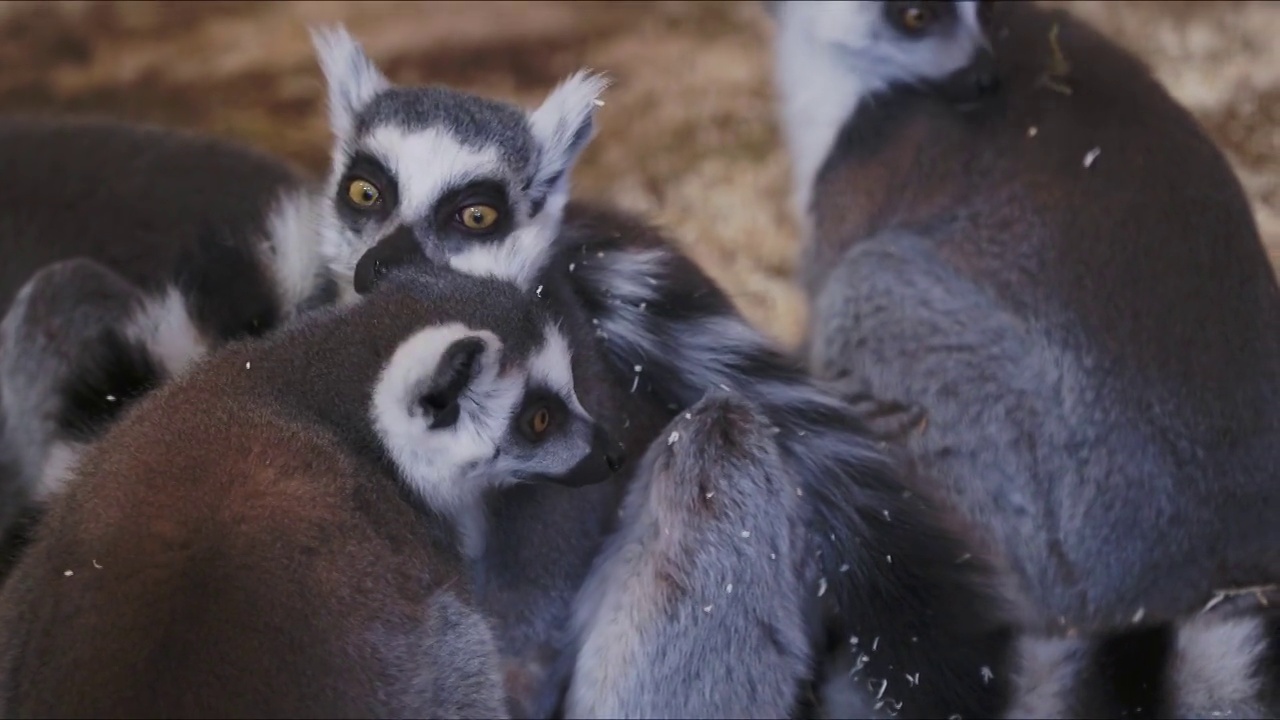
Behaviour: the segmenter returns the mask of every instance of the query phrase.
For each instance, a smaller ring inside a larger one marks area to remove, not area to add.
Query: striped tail
[[[1024,637],[1019,644],[1019,672],[1009,718],[1099,717],[1116,718],[1280,718],[1280,608],[1262,608],[1252,611],[1227,614],[1198,614],[1180,622],[1123,630],[1102,636],[1071,638]]]

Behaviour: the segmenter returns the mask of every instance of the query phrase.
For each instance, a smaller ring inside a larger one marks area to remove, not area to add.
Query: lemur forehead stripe
[[[558,393],[564,393],[577,403],[571,364],[572,351],[567,340],[554,322],[544,325],[545,342],[533,355],[530,362],[529,371],[531,379],[539,381]],[[574,409],[585,414],[586,411],[578,405]]]
[[[380,127],[394,127],[410,134],[432,129],[449,128],[458,143],[473,150],[497,149],[504,163],[526,170],[535,162],[538,150],[525,113],[514,105],[464,93],[444,87],[429,86],[425,87],[390,87],[377,94],[356,116],[356,136],[368,135]]]
[[[359,144],[380,160],[396,178],[401,216],[414,217],[429,212],[442,195],[476,180],[496,178],[512,180],[510,168],[503,162],[495,146],[474,148],[460,141],[452,131],[437,127],[410,131],[391,124],[374,128]]]

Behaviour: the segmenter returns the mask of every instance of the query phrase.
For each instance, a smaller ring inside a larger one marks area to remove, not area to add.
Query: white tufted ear
[[[348,137],[353,129],[355,115],[379,92],[391,86],[390,82],[367,56],[359,43],[351,36],[343,25],[311,28],[311,36],[319,64],[327,83],[328,101],[331,128],[336,137],[343,138]]]
[[[594,135],[594,115],[597,107],[604,104],[598,97],[611,84],[605,77],[583,69],[573,74],[560,83],[530,116],[532,131],[540,146],[540,155],[531,193],[537,206],[560,213],[568,199],[568,178],[576,159]]]

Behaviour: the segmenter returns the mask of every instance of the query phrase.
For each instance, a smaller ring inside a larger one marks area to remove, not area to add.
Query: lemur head
[[[804,0],[769,4],[769,10],[785,31],[803,37],[803,42],[823,47],[839,56],[864,88],[864,94],[902,84],[930,88],[956,102],[972,102],[993,91],[998,84],[990,44],[985,29],[990,11],[990,1],[962,0],[913,0],[847,1],[837,2]]]
[[[553,323],[543,325],[543,336],[532,341],[506,344],[493,332],[452,322],[420,329],[396,349],[380,373],[373,391],[371,415],[377,435],[406,482],[432,507],[449,515],[465,508],[488,490],[528,481],[540,481],[579,487],[608,479],[624,462],[619,447],[581,405],[574,390],[569,345]]]
[[[532,113],[507,103],[440,87],[396,87],[384,76],[342,26],[311,33],[321,67],[327,82],[330,121],[335,140],[329,184],[333,208],[325,228],[324,250],[349,299],[353,290],[364,293],[381,272],[378,253],[365,253],[377,245],[391,252],[412,252],[470,274],[496,276],[526,287],[544,260],[545,250],[556,234],[567,198],[571,167],[592,136],[597,98],[608,83],[602,78],[582,70],[565,79]]]

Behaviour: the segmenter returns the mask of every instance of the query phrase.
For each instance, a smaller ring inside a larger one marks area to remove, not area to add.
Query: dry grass
[[[617,80],[601,116],[601,136],[587,154],[575,181],[578,194],[610,200],[649,214],[672,229],[694,257],[731,291],[751,318],[787,342],[798,338],[804,315],[803,301],[790,282],[796,241],[787,203],[787,169],[774,122],[769,70],[768,22],[754,2],[418,2],[0,3],[0,108],[6,110],[91,112],[202,129],[267,147],[314,171],[323,167],[328,139],[322,108],[322,90],[305,30],[306,23],[342,20],[397,82],[440,82],[532,104],[561,77],[583,64],[607,71]],[[1194,3],[1082,2],[1067,4],[1148,60],[1175,94],[1192,108],[1230,154],[1252,195],[1273,258],[1280,257],[1280,44],[1280,5],[1264,2]]]

